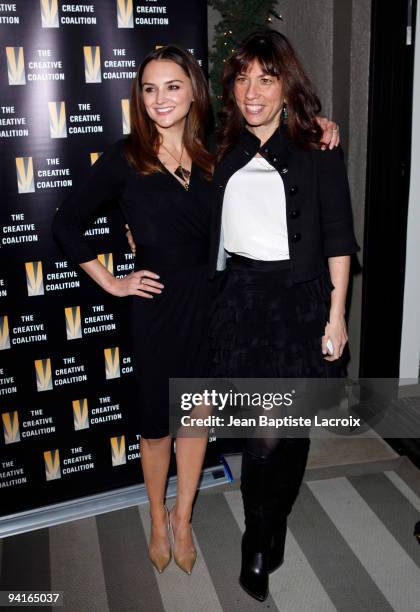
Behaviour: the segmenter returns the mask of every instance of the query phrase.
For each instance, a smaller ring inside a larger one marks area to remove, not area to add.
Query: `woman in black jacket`
[[[215,304],[211,326],[216,376],[240,378],[254,377],[313,378],[341,375],[339,364],[347,339],[345,308],[351,254],[359,250],[354,234],[348,184],[341,147],[321,152],[320,142],[322,134],[316,119],[321,106],[288,40],[280,33],[268,30],[250,35],[234,52],[225,67],[221,135],[218,160],[213,181],[215,193],[211,242],[211,273],[225,269],[221,292]],[[257,436],[246,440],[243,454],[241,484],[246,528],[242,542],[241,585],[250,595],[263,602],[268,594],[268,574],[282,564],[288,516],[299,491],[306,465],[309,448],[309,437],[262,438]]]

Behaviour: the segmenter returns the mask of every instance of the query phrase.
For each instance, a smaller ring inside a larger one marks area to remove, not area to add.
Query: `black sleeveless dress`
[[[58,210],[53,220],[53,233],[70,260],[77,264],[97,258],[96,254],[82,234],[93,217],[97,216],[105,203],[111,202],[120,207],[136,242],[135,270],[147,269],[160,275],[160,281],[164,286],[163,292],[151,299],[129,295],[129,324],[138,395],[134,402],[140,412],[140,434],[146,438],[160,438],[169,434],[168,395],[168,379],[203,377],[208,376],[208,309],[210,301],[210,283],[208,279],[208,262],[210,219],[210,206],[209,187],[199,168],[193,164],[189,191],[167,170],[142,177],[127,163],[123,153],[123,140],[102,154],[78,189],[74,191]]]

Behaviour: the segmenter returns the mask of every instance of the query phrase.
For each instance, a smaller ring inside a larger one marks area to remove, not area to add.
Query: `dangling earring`
[[[286,100],[284,100],[282,111],[282,120],[286,125],[288,121],[288,108]]]

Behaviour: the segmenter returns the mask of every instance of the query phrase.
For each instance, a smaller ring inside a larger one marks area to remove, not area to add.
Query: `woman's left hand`
[[[325,356],[325,360],[330,361],[334,361],[340,358],[343,352],[345,346],[348,340],[347,330],[344,315],[337,317],[331,317],[325,328],[325,334],[322,338],[322,351]],[[333,346],[334,352],[330,355],[327,348],[327,343],[330,338]]]
[[[339,129],[338,125],[334,122],[324,117],[316,117],[317,122],[323,131],[323,134],[321,140],[321,149],[326,151],[327,147],[331,149],[338,146],[340,142]]]

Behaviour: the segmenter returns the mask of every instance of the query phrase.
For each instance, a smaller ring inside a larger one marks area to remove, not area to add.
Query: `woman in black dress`
[[[212,272],[224,269],[221,291],[216,301],[212,319],[212,331],[216,376],[239,378],[257,377],[314,378],[342,375],[341,358],[347,339],[345,308],[351,254],[359,250],[354,234],[348,184],[341,148],[320,152],[321,131],[316,120],[320,104],[288,40],[280,33],[269,30],[250,35],[235,51],[225,65],[223,105],[219,159],[213,179],[215,194],[211,247]],[[282,564],[288,516],[296,499],[305,470],[309,448],[309,437],[262,437],[261,432],[245,441],[242,464],[241,486],[245,515],[240,584],[252,596],[261,601],[268,596],[268,574]]]
[[[202,142],[210,108],[207,84],[199,66],[188,52],[172,46],[151,52],[140,66],[133,86],[131,102],[131,136],[105,151],[79,186],[57,211],[53,223],[53,233],[71,261],[77,264],[111,295],[130,298],[130,326],[138,393],[133,408],[139,409],[141,418],[141,461],[149,499],[152,524],[149,557],[160,573],[171,560],[171,549],[168,535],[169,517],[165,504],[165,489],[170,459],[171,444],[168,409],[168,378],[202,377],[208,375],[207,317],[209,301],[208,263],[210,217],[209,182],[213,169],[212,158]],[[206,447],[207,437],[178,437],[176,449],[178,488],[175,504],[169,514],[174,536],[174,560],[186,572],[190,574],[196,557],[190,525],[191,511]],[[96,258],[96,254],[83,236],[83,231],[107,202],[118,204],[132,232],[136,246],[135,270],[122,279],[115,278]]]

